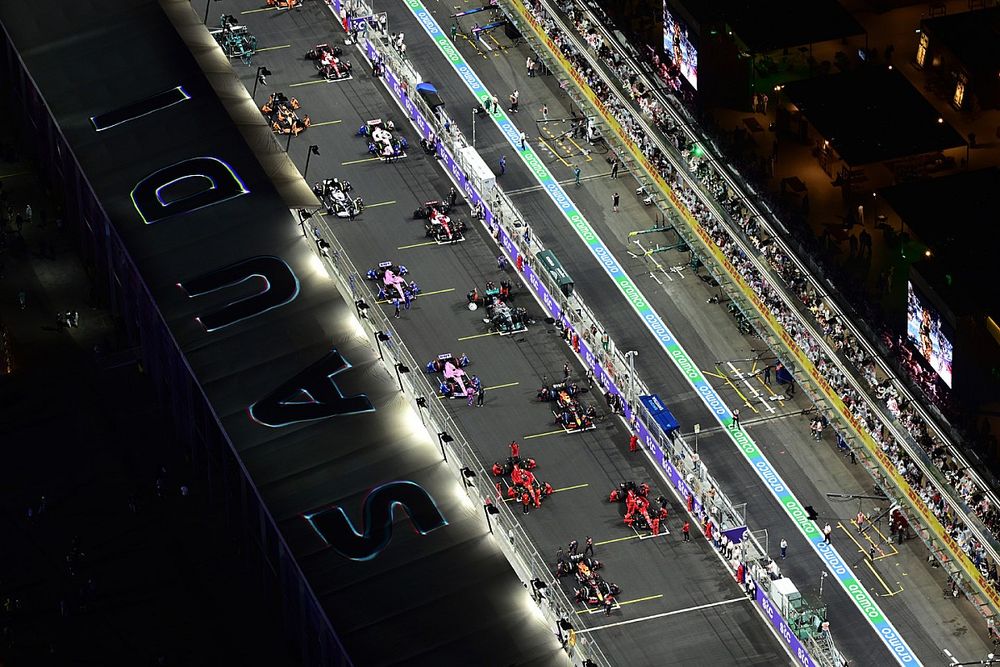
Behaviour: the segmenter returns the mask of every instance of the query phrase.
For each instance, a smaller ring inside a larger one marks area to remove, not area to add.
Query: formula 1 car
[[[413,214],[413,219],[417,220],[421,219],[428,220],[434,212],[447,215],[451,210],[451,206],[448,201],[438,200],[431,200],[424,203],[416,209]]]
[[[342,49],[337,46],[330,46],[329,44],[324,43],[315,46],[304,55],[306,60],[320,61],[325,57],[338,57],[342,55]]]
[[[495,462],[492,467],[492,472],[495,477],[502,477],[507,475],[511,475],[515,467],[521,468],[521,472],[534,470],[537,466],[536,460],[528,457],[519,456],[516,460],[513,456],[508,456],[504,464],[500,464],[500,462]]]
[[[668,516],[668,501],[662,494],[657,500],[658,506],[653,505],[649,499],[650,487],[647,483],[637,484],[631,481],[621,483],[609,495],[609,502],[624,502],[626,506],[626,511],[622,521],[628,526],[637,530],[651,530],[655,536],[661,533],[661,524],[665,524]],[[664,525],[662,529],[665,533],[670,534]]]
[[[596,573],[594,568],[587,565],[585,561],[597,562],[578,554],[573,558],[577,567],[576,576],[579,587],[574,587],[575,598],[577,602],[584,603],[592,607],[604,606],[606,598],[610,597],[610,604],[614,605],[616,597],[620,594],[621,590],[619,586],[603,579],[600,574]]]
[[[510,282],[506,280],[501,280],[499,288],[491,281],[486,282],[484,291],[480,292],[476,286],[466,294],[470,310],[475,310],[480,307],[488,307],[494,304],[497,300],[506,301],[510,300],[512,287]]]
[[[467,398],[471,392],[475,393],[480,387],[480,380],[476,375],[470,376],[452,360],[443,361],[442,376],[439,385],[440,394],[447,398]]]
[[[460,242],[465,240],[464,236],[467,226],[464,220],[448,216],[434,209],[432,209],[425,223],[425,235],[429,238],[433,238],[437,244],[451,244]]]
[[[604,564],[600,561],[592,557],[585,556],[584,554],[572,554],[557,562],[556,569],[556,577],[575,576],[583,574],[585,578],[589,578],[597,570],[603,568]]]
[[[475,310],[482,306],[487,312],[482,322],[490,324],[492,330],[502,335],[509,335],[526,329],[528,325],[534,322],[525,309],[509,305],[508,301],[510,297],[510,284],[505,281],[501,281],[501,287],[497,288],[492,281],[487,281],[485,291],[481,294],[478,288],[474,288],[467,293],[468,306],[470,310]]]
[[[257,48],[257,38],[249,32],[247,26],[239,24],[235,17],[223,14],[220,20],[220,28],[209,31],[229,58],[240,58],[245,65],[250,65]]]
[[[528,324],[534,323],[533,319],[528,315],[525,308],[509,306],[506,302],[498,301],[494,305],[487,307],[488,318],[483,320],[490,323],[491,329],[503,336],[526,330]]]
[[[618,487],[612,490],[609,495],[609,502],[616,503],[626,502],[630,492],[647,498],[651,490],[650,484],[646,483],[637,484],[633,481],[624,481],[619,483]]]
[[[560,394],[564,393],[571,397],[575,397],[579,391],[578,387],[575,383],[563,382],[542,386],[538,391],[536,396],[539,401],[555,401],[560,398]]]
[[[411,299],[416,297],[421,291],[419,286],[413,280],[408,284],[402,276],[407,275],[408,270],[404,265],[395,266],[389,261],[380,263],[376,268],[367,270],[366,278],[379,284],[378,300],[383,300],[397,297],[405,301],[407,293]]]
[[[509,500],[522,501],[526,494],[529,504],[533,504],[535,508],[539,508],[543,500],[551,495],[555,491],[550,483],[539,481],[531,470],[537,467],[534,459],[521,457],[518,459],[508,458],[507,466],[501,467],[498,462],[494,464],[493,471],[495,475],[501,477],[509,472],[510,478],[506,493]],[[500,492],[500,482],[496,481],[498,493]]]
[[[386,273],[390,272],[398,276],[404,276],[409,273],[408,269],[403,265],[395,265],[389,261],[378,263],[377,268],[369,269],[366,274],[366,279],[374,281],[381,281]]]
[[[268,100],[260,108],[274,131],[280,134],[292,134],[297,135],[309,127],[311,122],[307,113],[300,118],[297,113],[301,109],[301,105],[295,97],[289,98],[281,91],[277,91],[270,94]]]
[[[464,368],[468,366],[470,361],[466,354],[463,353],[460,357],[456,358],[450,353],[440,354],[434,359],[427,363],[425,367],[425,372],[429,374],[444,372],[446,363],[450,363],[459,368]]]
[[[370,141],[368,147],[368,153],[375,157],[379,157],[384,162],[392,162],[407,157],[406,150],[408,147],[408,143],[406,139],[402,137],[392,137],[389,139],[381,142],[375,141]]]
[[[313,187],[313,192],[322,203],[329,215],[334,215],[341,218],[353,218],[364,211],[364,200],[360,197],[352,198],[348,195],[353,189],[349,181],[332,178],[317,182]]]
[[[479,379],[472,375],[471,380],[463,369],[469,364],[469,359],[464,353],[458,360],[450,353],[443,353],[426,365],[425,369],[427,373],[442,373],[442,378],[439,384],[439,388],[441,395],[447,398],[467,398],[470,386],[477,390]]]
[[[352,66],[350,62],[343,58],[330,55],[316,62],[316,66],[319,73],[328,81],[336,81],[350,79],[352,76]]]
[[[595,423],[597,416],[596,408],[592,405],[584,409],[583,405],[574,397],[564,390],[557,393],[556,399],[556,407],[552,410],[556,421],[567,433],[574,432],[580,432],[596,428]]]
[[[357,134],[368,138],[368,153],[382,159],[385,163],[406,157],[406,151],[409,145],[405,137],[396,133],[394,124],[390,121],[383,122],[379,119],[370,120],[360,127]]]

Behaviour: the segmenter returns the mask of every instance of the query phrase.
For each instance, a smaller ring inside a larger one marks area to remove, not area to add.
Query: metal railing
[[[392,375],[394,371],[408,401],[419,417],[431,438],[437,438],[445,461],[465,490],[472,503],[485,507],[486,503],[497,509],[490,524],[497,537],[497,544],[524,584],[537,577],[547,584],[547,603],[542,608],[554,628],[557,620],[575,618],[575,609],[556,581],[552,569],[540,555],[516,515],[498,494],[492,480],[492,474],[480,460],[460,428],[438,398],[438,393],[424,372],[424,364],[417,361],[403,342],[388,316],[378,307],[376,298],[364,276],[353,264],[345,250],[327,227],[324,235],[331,247],[322,256],[343,293],[369,307],[358,307],[358,318],[373,347],[380,350],[388,373]],[[570,654],[588,657],[602,665],[609,664],[590,636],[580,636]]]
[[[596,361],[619,387],[632,386],[631,405],[639,408],[636,418],[644,419],[647,426],[654,422],[634,398],[650,391],[637,375],[629,381],[627,359],[614,343],[599,320],[577,293],[566,297],[546,271],[537,271],[533,274],[543,283],[549,294],[559,301],[559,308],[573,328],[594,352]],[[745,514],[735,507],[683,437],[660,434],[659,443],[664,452],[669,450],[671,462],[688,482],[697,499],[695,506],[701,508],[698,519],[711,518],[715,525],[724,530],[745,525]],[[493,214],[494,227],[489,229],[496,240],[499,228],[511,239],[519,256],[530,265],[534,263],[532,258],[544,249],[504,191],[497,186],[489,194],[489,206]],[[418,95],[408,98],[432,126],[436,135],[454,156],[469,145],[463,134],[441,109],[433,113]],[[379,41],[375,46],[385,64],[404,79],[408,89],[413,90],[422,79],[412,63],[400,57],[396,50]],[[827,665],[839,664],[839,657],[828,632],[806,638],[807,645],[820,664]],[[767,546],[762,546],[752,531],[747,530],[744,547],[747,563],[767,559]],[[339,247],[330,261],[337,262],[346,256]],[[380,326],[390,326],[387,318],[379,310]],[[351,266],[340,271],[358,277],[356,269]],[[452,423],[450,416],[443,409],[441,419]],[[495,494],[495,488],[488,487],[486,494]],[[477,476],[484,469],[477,463]],[[509,519],[516,524],[516,517],[511,514]],[[468,448],[468,455],[474,458],[475,454]],[[406,350],[397,340],[396,346]],[[729,563],[730,572],[736,569]],[[532,546],[530,552],[538,556]],[[464,438],[455,438],[465,444]],[[412,359],[407,352],[404,357]]]
[[[432,438],[437,437],[446,463],[455,474],[472,502],[483,507],[487,524],[497,537],[496,542],[522,582],[530,589],[529,581],[537,578],[547,584],[545,595],[538,602],[551,627],[555,628],[558,620],[576,619],[575,608],[555,578],[553,569],[538,552],[517,516],[497,493],[492,476],[470,445],[464,434],[438,398],[438,391],[424,372],[424,364],[417,361],[403,342],[388,316],[377,305],[377,299],[363,273],[359,272],[336,237],[324,223],[326,239],[330,246],[325,253],[318,250],[344,294],[350,294],[356,305],[362,302],[369,307],[358,309],[358,319],[376,349],[380,349],[388,372],[396,371],[396,376],[409,402]],[[611,664],[590,634],[579,634],[565,647],[571,658],[588,659],[601,666]],[[415,68],[385,44],[377,43],[376,49],[387,65],[405,77],[412,91],[420,80]],[[371,12],[361,3],[355,3],[354,11]],[[434,118],[425,105],[426,118]],[[400,365],[410,372],[399,373]],[[414,96],[414,101],[420,104],[419,96]]]

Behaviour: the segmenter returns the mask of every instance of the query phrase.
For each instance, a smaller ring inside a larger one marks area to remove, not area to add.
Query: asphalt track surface
[[[602,321],[621,350],[638,349],[637,370],[652,390],[660,394],[686,432],[697,422],[705,428],[715,424],[713,416],[631,311],[572,229],[562,219],[545,192],[535,190],[516,195],[514,201],[546,248],[554,251],[576,283],[577,290]],[[785,536],[792,552],[805,555],[781,565],[795,583],[816,580],[824,567],[732,445],[723,433],[715,433],[699,438],[699,454],[733,502],[748,502],[748,520],[754,529],[766,528],[774,543]],[[705,308],[706,296],[695,300],[685,293],[693,290],[699,297],[704,290],[688,277],[669,299],[657,298],[654,282],[648,278],[637,282],[693,358],[705,369],[707,361],[749,358],[752,342],[738,336],[722,307]],[[434,82],[450,110],[471,107],[471,96],[429,40],[409,13],[391,13],[390,30],[403,30],[407,36],[408,54],[425,78]],[[886,664],[892,659],[845,594],[829,579],[823,595],[830,608],[839,648],[862,664]],[[527,119],[539,116],[540,83],[524,76],[524,58],[513,56],[490,57],[468,60],[482,80],[503,101],[508,91],[517,88],[521,91],[521,111],[514,120],[527,132],[531,124]],[[490,166],[496,165],[500,155],[506,155],[507,171],[500,181],[505,190],[517,192],[537,184],[491,123],[477,122],[477,148]],[[751,433],[773,463],[783,445],[767,446],[771,442],[806,442],[799,423],[774,423],[755,427]],[[615,236],[596,212],[602,209],[588,186],[568,187],[569,194],[607,242]],[[624,244],[609,243],[618,261],[636,277],[642,277],[643,266],[626,255]],[[815,505],[821,516],[833,516],[833,511],[823,513],[818,499],[804,495],[795,477],[790,482],[805,503]],[[576,160],[587,173],[607,173],[606,166]],[[549,169],[563,168],[564,178],[572,178],[572,171],[553,159]],[[560,117],[556,105],[549,101],[549,117]],[[447,25],[445,15],[431,8],[440,24]],[[455,114],[461,127],[467,114]],[[462,129],[469,136],[471,127]]]
[[[264,45],[291,45],[257,57],[272,70],[271,87],[298,96],[317,126],[293,141],[292,157],[301,168],[309,142],[321,145],[322,154],[311,159],[309,180],[333,176],[348,178],[369,205],[395,201],[369,210],[356,222],[328,221],[360,270],[384,260],[405,263],[425,291],[454,290],[419,299],[397,327],[415,356],[430,359],[440,352],[468,353],[473,362],[468,372],[479,375],[487,387],[520,383],[487,392],[487,406],[480,410],[452,400],[450,405],[486,463],[503,458],[508,440],[555,431],[548,409],[532,400],[544,377],[556,378],[569,355],[552,331],[539,324],[521,336],[458,339],[486,332],[480,318],[464,309],[464,291],[497,278],[495,246],[476,229],[465,243],[453,248],[423,245],[422,224],[408,219],[417,202],[445,195],[450,183],[415,147],[408,159],[391,166],[365,160],[364,142],[353,133],[364,119],[401,115],[380,85],[372,81],[357,52],[347,51],[356,68],[351,82],[286,87],[315,80],[312,68],[300,55],[315,42],[342,43],[343,35],[314,4],[294,12],[260,12],[241,16]],[[686,432],[697,422],[708,431],[699,440],[701,457],[734,502],[747,502],[750,527],[768,530],[772,546],[784,536],[793,557],[781,563],[783,571],[813,600],[823,566],[722,432],[712,432],[713,416],[610,286],[607,277],[557,211],[490,122],[478,122],[476,147],[492,167],[503,153],[509,167],[501,182],[545,246],[555,252],[621,349],[638,349],[637,369],[648,385],[662,396]],[[628,536],[616,509],[604,502],[608,489],[623,479],[645,480],[664,491],[645,461],[625,453],[626,434],[619,424],[605,421],[598,430],[580,435],[553,434],[521,441],[522,453],[539,460],[538,477],[562,490],[526,519],[540,552],[552,559],[557,546],[592,535],[596,543]],[[605,577],[623,586],[620,602],[638,600],[610,617],[581,615],[585,625],[612,623],[734,599],[740,593],[703,540],[696,545],[679,544],[678,506],[671,507],[670,536],[648,540],[629,539],[597,546],[597,557],[606,563]],[[630,662],[667,654],[696,664],[724,658],[750,664],[788,660],[748,603],[735,603],[597,631],[607,655]],[[711,292],[688,272],[662,287],[649,278],[644,264],[629,257],[623,243],[610,243],[613,250],[702,369],[713,373],[715,361],[747,359],[764,345],[758,340],[739,337],[722,307],[704,305]],[[761,422],[745,409],[742,420],[767,456],[803,502],[815,506],[822,520],[847,522],[852,510],[828,504],[822,494],[864,484],[863,477],[837,477],[838,457],[807,438],[808,419],[797,415],[806,404],[790,402]],[[522,91],[522,113],[515,119],[530,137],[541,99],[549,105],[549,117],[559,117],[569,104],[549,77],[525,78],[522,52],[471,57],[471,46],[459,45],[481,78],[501,99],[515,86]],[[433,81],[467,137],[472,132],[468,115],[455,110],[472,107],[472,98],[404,6],[390,6],[390,29],[406,32],[409,56],[426,79]],[[858,664],[884,664],[892,659],[842,590],[828,577],[824,591],[839,649]],[[923,624],[921,610],[902,597],[881,597],[879,603],[917,654],[926,660],[942,654]],[[571,196],[606,241],[624,236],[605,219],[607,190],[587,186],[569,189]],[[558,179],[573,179],[568,164],[581,163],[585,179],[608,173],[602,156],[595,153],[589,163],[566,154],[549,162]],[[633,205],[634,230],[652,226],[648,213]],[[879,583],[862,569],[855,571],[871,592],[879,591]],[[451,24],[444,5],[431,8],[442,27]],[[673,253],[659,256],[667,264],[681,264],[687,256]],[[626,213],[631,202],[627,180],[620,185]],[[810,450],[813,465],[792,454],[791,449]],[[847,558],[854,548],[845,539],[841,551]]]
[[[261,12],[241,16],[264,45],[291,45],[257,57],[273,71],[268,88],[296,95],[315,124],[338,119],[343,122],[314,128],[292,142],[292,157],[303,167],[308,143],[320,144],[321,154],[310,159],[310,180],[334,176],[348,179],[369,207],[355,222],[325,219],[361,271],[386,259],[406,265],[425,293],[440,292],[420,297],[396,324],[399,332],[416,358],[430,360],[441,352],[467,353],[472,361],[467,371],[480,377],[487,388],[485,407],[476,408],[454,399],[448,405],[486,465],[506,457],[507,443],[516,438],[522,445],[522,455],[538,460],[537,476],[559,490],[523,520],[541,554],[554,563],[556,549],[572,540],[595,539],[597,558],[605,562],[604,577],[622,586],[621,606],[609,617],[580,610],[575,627],[595,633],[604,653],[617,664],[704,664],[708,661],[750,665],[786,664],[790,659],[721,564],[713,549],[701,538],[682,542],[680,508],[672,501],[668,535],[641,541],[621,523],[621,508],[606,501],[609,490],[623,480],[649,481],[657,494],[668,493],[647,468],[640,454],[627,455],[627,432],[616,418],[603,421],[595,431],[569,435],[558,432],[548,405],[535,401],[535,391],[544,381],[561,376],[563,364],[573,359],[553,328],[540,323],[513,337],[479,336],[487,331],[479,314],[466,310],[464,294],[470,287],[503,277],[496,265],[497,248],[480,227],[473,227],[464,243],[454,246],[425,245],[422,222],[410,219],[416,203],[445,195],[450,185],[437,165],[416,147],[407,159],[391,165],[366,160],[366,142],[353,134],[365,119],[391,116],[399,123],[402,115],[382,87],[365,72],[358,55],[351,53],[356,75],[351,81],[289,88],[289,84],[313,80],[314,68],[300,57],[313,43],[342,41],[343,35],[326,29],[330,18],[319,5],[311,4],[296,13]],[[488,613],[489,601],[469,596],[469,614]],[[537,313],[538,307],[523,290],[515,300]],[[584,400],[605,409],[601,397],[585,393]],[[617,624],[660,614],[652,620]],[[458,214],[468,216],[468,208],[460,205]]]
[[[710,431],[699,439],[699,455],[733,502],[747,502],[748,523],[754,530],[768,530],[772,556],[777,556],[777,543],[785,537],[791,557],[779,565],[811,601],[819,600],[820,573],[826,568],[728,438],[717,427],[714,417],[615,289],[603,269],[559,213],[526,168],[492,122],[476,122],[477,149],[491,167],[497,164],[500,155],[506,155],[507,171],[500,181],[515,203],[545,247],[554,251],[575,281],[577,289],[622,350],[639,350],[636,369],[651,390],[660,394],[687,434],[697,422]],[[820,523],[828,521],[835,527],[835,545],[917,656],[926,663],[951,660],[940,649],[948,648],[962,659],[976,659],[989,649],[976,632],[965,632],[982,624],[968,614],[972,607],[943,606],[939,601],[941,586],[925,567],[926,549],[916,541],[899,548],[901,558],[876,559],[873,572],[858,547],[851,522],[858,503],[830,504],[826,492],[872,493],[872,482],[859,466],[851,466],[828,445],[817,445],[809,435],[809,417],[800,413],[811,406],[803,396],[789,402],[766,402],[776,409],[772,415],[756,402],[758,415],[719,379],[711,378],[728,405],[742,407],[743,425],[800,501],[817,509]],[[759,339],[740,336],[724,306],[705,304],[719,290],[710,289],[687,269],[672,281],[661,275],[658,283],[649,277],[647,265],[629,255],[623,240],[627,231],[653,227],[652,211],[638,206],[631,192],[635,181],[609,181],[609,166],[599,151],[586,162],[573,146],[547,163],[556,178],[572,184],[571,165],[579,165],[586,180],[580,187],[563,186],[703,372],[716,373],[716,361],[747,360],[767,348]],[[561,152],[549,136],[570,128],[537,124],[544,102],[550,118],[570,117],[570,102],[553,77],[526,77],[525,69],[526,46],[502,49],[512,43],[498,30],[493,31],[492,51],[480,51],[460,35],[457,46],[481,80],[506,108],[506,97],[512,89],[520,90],[520,112],[511,116],[537,150],[542,137],[555,154]],[[474,98],[410,13],[390,8],[389,30],[405,32],[409,56],[425,79],[434,82],[466,138],[471,134],[470,114],[460,111],[471,107]],[[884,664],[893,658],[834,578],[827,577],[822,595],[839,649],[856,664]],[[445,31],[453,21],[448,14],[475,5],[466,1],[459,7],[436,1],[425,5]],[[674,251],[657,256],[666,266],[686,264],[689,254]],[[622,194],[622,213],[611,212],[611,193],[616,190]],[[737,361],[735,366],[746,374],[754,366]],[[460,27],[468,31],[475,16],[462,19]],[[912,590],[904,595],[892,592],[905,585]],[[670,243],[673,237],[658,235],[660,243]],[[756,389],[767,392],[759,378]]]

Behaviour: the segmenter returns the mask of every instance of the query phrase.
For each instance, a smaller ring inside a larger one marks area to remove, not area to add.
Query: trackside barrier
[[[544,602],[539,606],[550,627],[555,628],[559,619],[576,619],[575,608],[555,579],[552,569],[537,551],[510,506],[499,497],[492,482],[492,473],[486,469],[451,416],[436,397],[437,391],[423,371],[423,364],[417,362],[400,338],[391,321],[381,309],[375,306],[376,298],[364,276],[353,264],[344,248],[332,233],[326,233],[330,247],[325,258],[341,290],[370,307],[358,310],[359,321],[374,345],[384,351],[387,370],[401,364],[412,372],[396,374],[404,388],[407,399],[432,438],[445,433],[453,438],[449,443],[438,438],[445,460],[473,503],[493,505],[499,513],[488,519],[497,537],[496,543],[525,586],[533,579],[538,578],[547,584]],[[566,646],[567,653],[574,662],[588,659],[603,667],[611,664],[590,634],[576,635]],[[397,100],[407,99],[407,113],[419,114],[412,101],[403,91],[404,86],[386,66],[385,80]],[[362,47],[369,60],[376,54],[375,46],[366,39]],[[421,131],[427,138],[431,125],[423,121]],[[376,331],[387,335],[388,341],[378,340]],[[469,478],[464,471],[476,473]]]
[[[518,150],[521,135],[504,111],[492,113],[493,120],[580,237],[636,313],[699,395],[761,479],[835,577],[886,646],[901,664],[916,664],[917,659],[868,591],[856,577],[835,548],[825,542],[817,525],[808,519],[804,508],[747,433],[734,425],[731,412],[639,290],[608,248],[582,215],[533,149]],[[417,0],[403,0],[475,97],[483,104],[491,94],[441,29],[429,11]]]
[[[446,463],[463,486],[471,502],[480,506],[491,505],[499,512],[488,519],[496,536],[496,542],[524,585],[536,577],[547,584],[546,602],[540,607],[550,627],[555,628],[558,619],[575,619],[575,609],[556,581],[551,568],[538,553],[516,515],[497,493],[492,476],[471,447],[463,433],[437,397],[437,391],[423,371],[423,365],[413,357],[384,311],[376,305],[376,298],[363,274],[356,269],[343,247],[332,233],[326,233],[330,246],[326,258],[339,287],[356,300],[372,305],[359,311],[359,320],[374,346],[383,350],[385,367],[390,370],[400,364],[411,371],[396,374],[404,388],[407,401],[419,417],[431,439],[438,438]],[[566,650],[572,659],[589,658],[602,667],[610,664],[589,635],[581,635]],[[437,434],[447,434],[453,439],[446,443]],[[377,340],[378,331],[389,338],[385,341]],[[472,477],[467,476],[466,471],[474,473]]]
[[[995,609],[1000,605],[1000,592],[993,588],[962,547],[945,529],[935,514],[902,476],[863,424],[856,417],[770,310],[754,292],[654,166],[650,162],[585,80],[545,33],[533,16],[519,0],[508,0],[519,23],[526,24],[537,39],[568,74],[588,102],[595,108],[646,174],[668,198],[689,228],[728,275],[747,301],[753,305],[786,350],[813,381],[824,397],[863,444],[884,475],[898,487],[900,499],[914,511],[928,529],[947,550],[949,559],[960,566],[966,577]],[[866,398],[874,413],[896,437],[927,479],[931,481],[964,519],[980,542],[984,544],[997,563],[996,540],[956,497],[954,492],[923,450],[878,401],[874,401],[854,372],[841,364],[842,370],[858,393]],[[778,288],[792,312],[797,313],[808,331],[831,359],[840,359],[802,316],[801,309]],[[768,277],[773,286],[781,283],[762,266],[752,249],[734,234],[734,238],[762,275]],[[684,164],[670,147],[660,146],[694,190],[698,191]],[[727,217],[710,201],[710,207],[721,219]],[[594,70],[600,73],[600,67],[595,64]],[[580,52],[589,55],[582,47]]]
[[[715,528],[724,530],[741,526],[741,519],[703,467],[695,464],[696,458],[681,438],[674,442],[649,428],[638,413],[634,414],[610,369],[617,362],[618,368],[626,368],[625,361],[618,352],[602,351],[591,347],[601,328],[583,303],[576,297],[565,298],[543,271],[534,269],[535,261],[530,251],[523,248],[537,242],[528,235],[514,231],[521,223],[515,209],[499,187],[494,192],[492,202],[482,197],[477,187],[452,156],[466,143],[457,131],[443,132],[441,123],[423,107],[418,96],[409,96],[415,84],[400,79],[390,65],[399,61],[391,51],[380,49],[372,41],[365,39],[361,45],[370,61],[377,58],[384,64],[383,81],[423,139],[434,139],[442,165],[465,195],[473,208],[481,211],[483,222],[512,265],[520,268],[521,278],[544,309],[547,316],[560,323],[567,333],[566,340],[604,391],[623,399],[625,418],[638,436],[646,451],[682,500],[691,498],[693,515],[712,521]],[[764,587],[757,586],[757,603],[799,662],[806,667],[832,663],[832,661],[816,662],[764,593]],[[752,548],[762,557],[766,553],[747,530],[749,556]],[[417,82],[418,77],[410,65],[403,69]],[[715,496],[711,502],[706,503],[706,496]]]

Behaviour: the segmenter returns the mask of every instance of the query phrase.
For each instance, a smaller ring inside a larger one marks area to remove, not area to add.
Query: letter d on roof
[[[151,224],[173,216],[187,213],[234,198],[249,192],[237,175],[228,164],[214,157],[198,157],[186,160],[158,170],[146,177],[133,188],[131,195],[134,206],[145,224]]]

